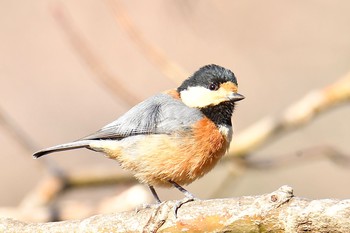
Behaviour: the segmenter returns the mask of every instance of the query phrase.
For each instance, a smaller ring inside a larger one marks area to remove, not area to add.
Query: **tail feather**
[[[89,148],[90,140],[80,140],[82,141],[78,141],[62,144],[44,149],[41,150],[34,153],[33,156],[34,158],[38,158],[47,154],[55,152],[69,150],[81,148]]]

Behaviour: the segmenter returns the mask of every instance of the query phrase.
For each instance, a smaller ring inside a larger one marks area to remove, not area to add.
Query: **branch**
[[[169,201],[140,210],[127,212],[93,216],[87,219],[45,223],[26,223],[10,219],[0,219],[0,229],[7,229],[7,233],[16,232],[127,232],[179,232],[183,231],[210,232],[304,232],[347,232],[350,228],[350,200],[336,200],[332,199],[316,200],[308,200],[303,198],[293,197],[293,189],[287,186],[283,186],[276,191],[269,194],[257,196],[247,196],[236,198],[226,199],[198,200],[182,205],[178,212],[178,218],[174,217],[173,205],[177,202]]]
[[[62,3],[56,3],[52,9],[52,14],[54,18],[61,27],[67,36],[73,48],[82,61],[86,63],[86,64],[95,75],[93,77],[97,78],[97,81],[101,82],[107,90],[131,106],[139,102],[139,99],[123,85],[122,79],[119,78],[107,71],[106,65],[98,58],[96,54],[88,44],[86,40],[83,36],[78,30],[73,23],[73,21]]]
[[[47,205],[56,198],[59,194],[68,189],[81,187],[88,186],[98,186],[112,184],[131,184],[137,181],[130,175],[117,172],[111,170],[101,169],[90,169],[88,170],[78,170],[71,172],[66,172],[60,171],[50,170],[50,173],[45,176],[32,191],[29,192],[22,201],[19,208],[26,208],[24,209],[41,207]]]
[[[350,156],[343,153],[337,149],[333,147],[325,145],[320,145],[309,148],[303,149],[293,153],[284,154],[274,158],[270,159],[271,156],[267,156],[268,158],[262,159],[256,159],[249,156],[243,159],[245,161],[239,161],[249,168],[258,169],[272,169],[279,168],[285,166],[293,166],[307,162],[319,160],[322,158],[327,159],[331,162],[338,166],[345,168],[350,168]]]
[[[180,83],[184,78],[188,77],[188,73],[180,66],[176,63],[170,60],[160,48],[156,46],[144,37],[142,33],[136,26],[132,21],[128,13],[120,1],[116,0],[108,0],[107,2],[112,9],[116,21],[119,25],[126,33],[133,42],[137,45],[140,50],[145,56],[147,58],[154,63],[159,70],[165,75],[165,77],[176,82],[176,83]]]
[[[35,143],[25,132],[11,116],[0,106],[0,125],[3,126],[9,135],[16,139],[16,140],[22,147],[24,149],[31,152],[39,148],[37,146]]]
[[[231,144],[230,150],[228,154],[224,159],[226,160],[237,156],[242,157],[250,153],[259,147],[265,144],[278,135],[284,133],[302,126],[309,122],[321,113],[326,111],[339,104],[350,100],[350,73],[349,73],[331,85],[319,90],[312,91],[297,102],[285,110],[281,115],[268,117],[257,122],[235,137]]]

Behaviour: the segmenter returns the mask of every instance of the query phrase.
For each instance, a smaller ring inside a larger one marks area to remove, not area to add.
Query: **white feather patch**
[[[198,86],[194,86],[196,87],[190,87],[187,89],[180,92],[182,101],[187,105],[187,106],[195,108],[200,108],[205,107],[211,105],[216,105],[222,102],[230,100],[228,99],[229,95],[233,92],[227,90],[223,88],[219,88],[218,90],[214,91],[212,91],[204,87]]]

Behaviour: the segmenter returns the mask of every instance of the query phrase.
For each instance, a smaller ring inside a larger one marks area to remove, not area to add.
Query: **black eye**
[[[210,89],[208,90],[215,91],[213,90],[218,90],[219,86],[215,83],[210,83],[212,84],[209,84],[208,88]]]

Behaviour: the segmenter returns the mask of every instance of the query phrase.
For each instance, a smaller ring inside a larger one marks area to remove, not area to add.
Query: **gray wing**
[[[80,140],[97,139],[121,139],[132,135],[149,134],[170,134],[176,130],[183,129],[183,130],[190,129],[190,126],[203,117],[203,116],[200,110],[188,107],[180,101],[166,94],[159,94],[145,100],[132,108],[118,119],[115,121],[105,126],[98,131]]]

